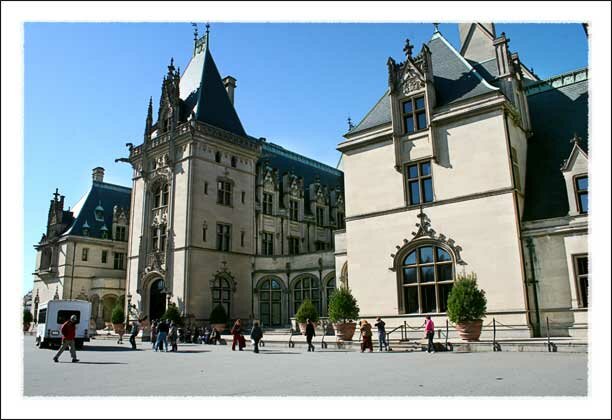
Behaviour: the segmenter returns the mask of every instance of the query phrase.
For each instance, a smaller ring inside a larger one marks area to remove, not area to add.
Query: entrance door
[[[166,295],[164,291],[165,286],[163,281],[161,278],[154,281],[151,286],[150,291],[149,314],[150,323],[155,320],[160,319],[165,312],[166,308]]]
[[[261,284],[259,291],[259,309],[260,319],[262,326],[269,327],[277,327],[282,325],[281,312],[281,296],[282,296],[280,283],[273,279],[266,279]]]

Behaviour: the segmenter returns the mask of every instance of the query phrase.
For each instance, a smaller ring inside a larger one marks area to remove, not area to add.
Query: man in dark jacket
[[[138,335],[139,329],[138,323],[137,321],[133,321],[131,328],[129,340],[133,350],[137,349],[136,348],[136,336]]]
[[[306,335],[308,346],[308,351],[315,351],[315,347],[312,343],[312,340],[315,335],[315,329],[314,325],[310,319],[307,319],[306,331]]]
[[[259,353],[259,343],[262,337],[263,337],[263,333],[262,330],[257,321],[255,321],[252,329],[250,335],[251,338],[254,342],[254,353]]]
[[[61,327],[62,343],[59,350],[53,358],[53,362],[58,362],[58,358],[63,352],[68,347],[72,358],[72,362],[80,362],[77,358],[76,351],[75,342],[77,315],[72,315],[69,320],[64,323]]]
[[[386,340],[385,322],[380,319],[382,318],[378,317],[377,317],[375,325],[376,329],[377,327],[378,333],[379,351],[383,352],[383,344],[386,351],[387,349],[388,351],[388,344]]]

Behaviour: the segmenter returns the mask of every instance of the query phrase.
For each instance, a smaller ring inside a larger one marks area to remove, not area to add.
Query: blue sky
[[[187,66],[193,47],[192,27],[187,23],[25,23],[24,51],[24,274],[23,293],[31,289],[35,258],[34,246],[45,230],[49,201],[56,187],[65,196],[67,205],[73,206],[87,190],[91,182],[91,169],[100,165],[106,169],[105,182],[131,186],[131,170],[127,164],[114,163],[114,159],[126,155],[125,142],[141,143],[149,97],[153,97],[156,116],[162,79],[171,56],[182,70]],[[222,76],[231,75],[237,79],[236,109],[247,132],[333,166],[338,162],[339,154],[335,149],[347,127],[347,115],[357,123],[382,95],[387,87],[386,59],[390,56],[402,61],[404,41],[408,37],[418,50],[433,34],[432,24],[237,24],[214,23],[211,27],[211,50]],[[497,33],[506,32],[511,47],[542,79],[587,65],[587,39],[580,24],[496,24]],[[457,49],[459,45],[458,25],[441,23],[440,31]]]

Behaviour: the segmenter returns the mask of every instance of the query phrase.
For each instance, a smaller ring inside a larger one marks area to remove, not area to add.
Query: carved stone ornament
[[[227,261],[222,261],[222,265],[220,269],[214,274],[212,279],[209,280],[209,286],[213,289],[215,282],[218,278],[222,278],[228,281],[232,290],[232,292],[236,292],[237,288],[237,282],[232,274],[227,269]]]
[[[316,202],[319,204],[323,205],[327,204],[327,199],[324,188],[323,187],[319,187],[317,190],[316,195]]]
[[[403,239],[403,245],[396,245],[396,252],[390,255],[393,260],[393,265],[388,270],[394,271],[398,264],[397,257],[401,255],[404,248],[414,245],[415,241],[423,239],[431,239],[447,246],[455,254],[455,262],[459,265],[467,265],[467,263],[462,259],[460,254],[462,250],[461,246],[457,245],[453,239],[443,234],[438,234],[431,226],[430,220],[425,213],[423,213],[422,208],[417,216],[420,222],[414,225],[418,228],[417,232],[411,232],[413,236],[412,240]]]
[[[273,173],[272,168],[268,167],[266,167],[263,181],[264,187],[264,188],[273,189],[275,185]]]
[[[293,176],[292,179],[290,186],[290,192],[291,196],[295,197],[299,197],[300,189],[297,181],[297,177]]]
[[[425,87],[425,83],[422,79],[420,74],[411,66],[406,62],[404,73],[401,82],[402,86],[401,91],[405,94],[409,94],[414,91],[421,89]]]

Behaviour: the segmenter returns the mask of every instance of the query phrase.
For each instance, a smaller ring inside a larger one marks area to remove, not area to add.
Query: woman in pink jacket
[[[434,333],[434,324],[429,315],[426,315],[425,328],[426,337],[424,337],[428,339],[428,345],[427,352],[430,353],[435,353],[433,341]]]

